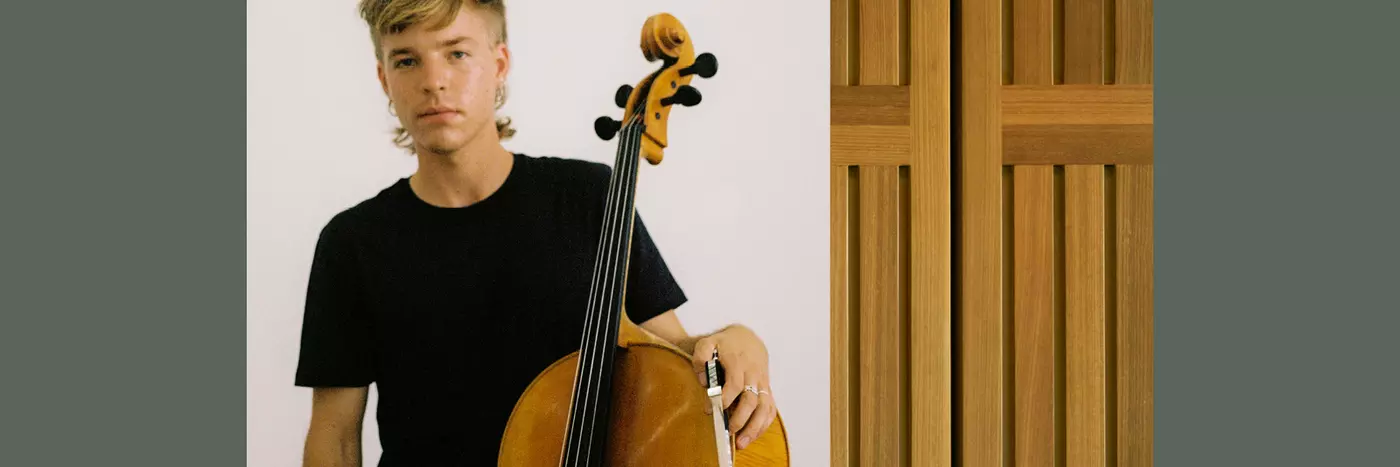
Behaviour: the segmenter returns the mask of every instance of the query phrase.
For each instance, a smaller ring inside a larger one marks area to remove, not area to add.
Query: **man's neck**
[[[479,147],[466,147],[451,155],[426,152],[420,147],[418,154],[418,169],[410,178],[410,185],[417,196],[424,201],[435,206],[454,208],[469,206],[486,198],[499,189],[512,169],[514,162],[514,156],[497,142]]]

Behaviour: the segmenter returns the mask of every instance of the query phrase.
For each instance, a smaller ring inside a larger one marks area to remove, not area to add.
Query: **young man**
[[[418,159],[418,171],[332,218],[320,233],[310,274],[295,385],[314,388],[310,427],[305,444],[305,466],[360,466],[360,442],[369,384],[377,383],[382,466],[494,465],[501,436],[515,402],[538,372],[579,347],[610,169],[603,164],[559,158],[525,156],[507,151],[500,142],[513,133],[506,119],[496,120],[510,63],[502,3],[483,0],[361,0],[360,13],[370,27],[380,82],[401,125],[396,141]],[[673,311],[686,300],[638,217],[635,226],[625,305],[631,320],[694,355],[697,370],[716,347],[728,371],[723,403],[733,409],[731,427],[742,448],[771,424],[776,411],[769,387],[767,352],[763,342],[749,329],[737,324],[705,336],[690,336]]]

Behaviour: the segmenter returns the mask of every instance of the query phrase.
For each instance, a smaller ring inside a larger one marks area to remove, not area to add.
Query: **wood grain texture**
[[[968,467],[1001,466],[1004,461],[1003,411],[1004,369],[1001,253],[1002,165],[1000,107],[1002,36],[1002,2],[960,0],[959,54],[962,58],[957,70],[961,91],[956,119],[960,122],[957,152],[960,163],[955,165],[960,187],[960,223],[957,309],[961,348],[957,430],[960,446],[954,464]]]
[[[904,356],[899,305],[898,167],[860,167],[860,196],[859,219],[860,303],[859,319],[860,337],[860,465],[868,467],[905,465],[906,434],[902,429],[902,417],[907,408],[902,392],[904,377],[902,370]]]
[[[1085,164],[1151,164],[1153,160],[1153,125],[1017,125],[1004,127],[1002,136],[1005,152],[1004,159],[1006,164],[1051,164],[1062,165]]]
[[[844,86],[853,84],[852,82],[856,77],[853,72],[854,68],[852,63],[853,41],[852,32],[854,28],[852,13],[854,0],[831,0],[831,30],[830,34],[831,42],[831,76],[830,80],[833,86]]]
[[[1106,466],[1106,449],[1105,286],[1104,167],[1096,165],[1072,165],[1065,168],[1065,177],[1066,359],[1067,464],[1078,467]]]
[[[909,101],[913,104],[909,120],[911,136],[910,195],[910,398],[910,465],[914,467],[952,467],[951,374],[951,147],[951,9],[947,1],[917,1],[910,4],[910,84]]]
[[[831,276],[831,407],[831,458],[833,466],[850,467],[854,465],[851,455],[858,432],[854,409],[859,405],[851,403],[856,399],[858,389],[852,371],[856,344],[852,338],[853,327],[849,288],[850,264],[849,230],[851,197],[849,180],[851,167],[834,165],[831,169],[830,185],[831,189],[830,235],[831,243],[830,272]]]
[[[1149,85],[1060,85],[1050,86],[1028,85],[1009,85],[1002,88],[1003,125],[1151,125],[1153,121],[1153,87]]]
[[[1048,85],[1054,84],[1054,0],[1013,0],[1012,20],[1013,24],[1013,80],[1015,84]]]
[[[1153,0],[1115,0],[1115,84],[1153,84]]]
[[[858,54],[860,66],[859,84],[864,85],[899,85],[902,53],[899,0],[859,0],[859,23],[860,45]]]
[[[1149,165],[1125,165],[1117,167],[1117,236],[1117,340],[1117,466],[1122,467],[1149,467],[1153,465],[1154,377],[1153,327],[1154,323],[1153,306],[1153,218],[1153,167]]]
[[[910,124],[910,86],[873,85],[863,86],[831,86],[831,124],[838,125],[906,126]]]
[[[1055,377],[1054,286],[1054,205],[1053,166],[1014,166],[1014,302],[1015,396],[1015,467],[1053,467],[1055,463],[1054,381]]]
[[[1103,84],[1105,80],[1106,34],[1105,13],[1105,0],[1064,0],[1063,22],[1064,48],[1063,62],[1064,84]]]
[[[1153,160],[1153,89],[1145,85],[1066,85],[1052,86],[1010,85],[1001,87],[1000,120],[1003,126],[1003,161],[1008,164],[1151,164]],[[911,163],[909,138],[915,138],[905,123],[911,121],[909,98],[912,88],[901,86],[832,87],[832,137],[833,165],[906,165]]]
[[[908,126],[838,125],[833,125],[831,129],[830,145],[832,165],[883,166],[905,165],[909,163],[909,150],[910,138]]]

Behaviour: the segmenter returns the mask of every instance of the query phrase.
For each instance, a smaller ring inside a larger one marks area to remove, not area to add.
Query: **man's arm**
[[[303,467],[362,467],[361,435],[368,394],[368,387],[348,388],[314,388],[311,421],[306,440],[303,463]]]
[[[688,354],[693,354],[694,346],[700,336],[690,336],[681,323],[676,315],[675,310],[669,310],[640,324],[643,329],[675,345]]]

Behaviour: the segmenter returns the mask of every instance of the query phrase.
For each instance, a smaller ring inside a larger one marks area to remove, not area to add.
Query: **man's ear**
[[[500,44],[496,47],[495,60],[497,66],[496,75],[497,81],[500,82],[504,81],[509,73],[511,64],[511,56],[509,48],[504,44]]]
[[[382,90],[386,96],[389,96],[389,92],[385,75],[384,67],[382,62],[377,62],[376,66],[377,76],[379,81],[381,85]]]

